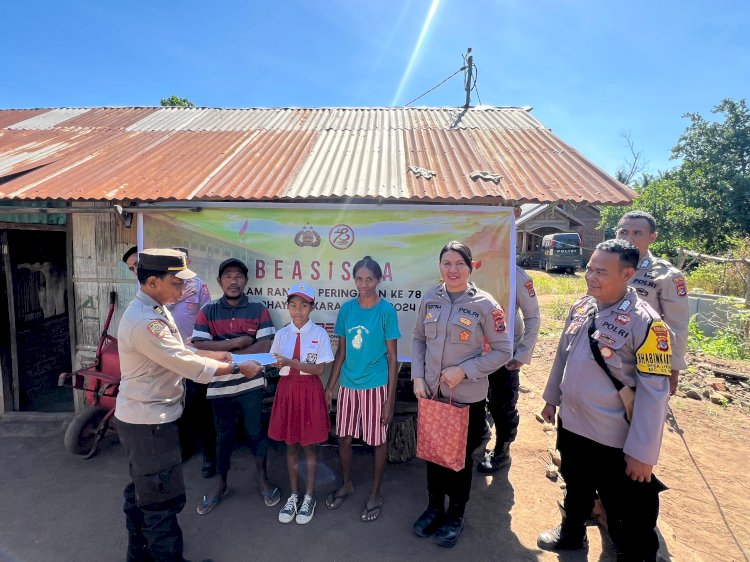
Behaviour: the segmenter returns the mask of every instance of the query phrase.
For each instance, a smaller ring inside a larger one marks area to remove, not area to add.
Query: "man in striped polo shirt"
[[[213,409],[217,440],[217,461],[216,470],[220,477],[219,485],[213,494],[205,496],[197,508],[198,514],[208,514],[228,492],[227,481],[231,455],[234,449],[237,419],[243,426],[252,452],[255,457],[259,490],[269,508],[277,504],[281,498],[280,490],[269,483],[266,462],[268,439],[262,426],[261,418],[265,380],[263,376],[248,380],[237,372],[226,375],[213,377],[208,386],[207,397]],[[245,293],[248,269],[240,259],[230,258],[220,264],[218,281],[224,296],[205,305],[197,316],[191,343],[198,349],[231,352],[235,354],[264,353],[270,350],[275,331],[271,317],[266,307],[259,303],[250,302]]]

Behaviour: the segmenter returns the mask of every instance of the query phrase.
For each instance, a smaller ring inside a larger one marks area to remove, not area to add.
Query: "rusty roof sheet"
[[[598,204],[629,204],[636,195],[548,131],[524,108],[475,108],[319,108],[237,109],[189,108],[72,108],[0,111],[0,143],[0,198],[25,200],[34,199],[142,201],[220,201],[378,199],[399,201],[482,203],[571,201]]]
[[[28,119],[41,113],[45,113],[49,111],[48,109],[0,109],[0,129],[2,129]]]
[[[60,108],[56,109],[52,109],[44,113],[41,113],[19,123],[9,126],[8,129],[17,130],[39,130],[50,129],[72,118],[87,112],[90,109],[82,108]]]

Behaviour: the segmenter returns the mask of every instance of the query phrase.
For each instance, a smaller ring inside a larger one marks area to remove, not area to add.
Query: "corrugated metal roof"
[[[45,113],[49,111],[49,109],[17,109],[13,110],[5,109],[6,110],[0,109],[0,129],[10,126],[30,118],[41,113]]]
[[[8,127],[13,130],[42,130],[52,128],[72,118],[90,110],[86,108],[60,108],[58,109],[52,109],[47,112],[34,116],[24,121]]]
[[[0,141],[0,199],[116,200],[120,201],[199,200],[232,201],[351,198],[448,202],[548,202],[562,200],[600,204],[628,204],[636,195],[544,128],[525,108],[481,108],[290,108],[268,109],[159,108],[104,108],[0,111]]]

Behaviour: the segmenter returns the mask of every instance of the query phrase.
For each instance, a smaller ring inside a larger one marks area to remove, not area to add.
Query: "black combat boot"
[[[569,550],[580,550],[588,547],[588,543],[585,526],[581,526],[580,529],[572,529],[568,527],[563,519],[563,523],[555,528],[540,533],[537,540],[537,544],[541,549],[550,551]]]
[[[503,443],[493,451],[486,453],[484,460],[477,465],[477,471],[481,473],[489,474],[497,472],[501,468],[510,463],[511,459],[509,452],[510,443]]]

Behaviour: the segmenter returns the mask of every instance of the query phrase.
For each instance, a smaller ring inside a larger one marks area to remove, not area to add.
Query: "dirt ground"
[[[750,546],[750,485],[744,472],[747,466],[747,455],[750,450],[750,417],[739,408],[723,407],[706,402],[675,396],[670,400],[670,407],[659,464],[654,471],[670,489],[660,495],[661,513],[658,525],[663,544],[659,555],[674,560],[749,560]],[[523,484],[518,471],[522,461],[531,470],[544,471],[545,446],[554,446],[554,432],[545,433],[534,417],[542,408],[541,395],[555,351],[558,336],[541,337],[535,351],[533,364],[523,369],[522,385],[528,392],[523,393],[519,401],[524,423],[519,441],[514,448],[514,463],[510,471],[510,480],[517,490],[521,489],[536,497],[549,497],[548,490],[530,490]],[[512,527],[516,533],[524,536],[539,526],[520,500],[517,513],[512,513],[519,522]],[[595,528],[589,528],[590,551],[588,560],[594,560],[601,547],[600,535]],[[558,488],[557,484],[547,481],[546,488]]]
[[[532,365],[522,369],[520,405],[521,421],[518,438],[512,448],[513,465],[492,476],[475,475],[464,534],[455,549],[445,550],[412,535],[411,525],[426,503],[424,463],[418,460],[387,467],[383,485],[384,505],[381,519],[369,524],[358,520],[371,474],[371,452],[364,447],[354,451],[355,494],[337,511],[327,511],[321,501],[335,485],[338,467],[335,447],[325,447],[321,450],[316,494],[321,502],[309,526],[281,525],[276,520],[277,508],[265,508],[256,493],[252,458],[246,448],[235,453],[230,480],[231,494],[209,515],[200,517],[194,507],[213,482],[201,479],[198,457],[185,463],[188,503],[180,518],[186,542],[185,556],[194,560],[210,557],[217,562],[252,560],[510,560],[615,560],[606,534],[594,525],[588,529],[589,553],[552,554],[536,548],[536,534],[560,522],[556,501],[562,497],[561,481],[551,482],[544,474],[556,433],[538,422],[535,417],[542,407],[541,395],[555,350],[560,322],[545,320]],[[124,559],[126,539],[121,511],[121,491],[127,480],[127,469],[120,445],[108,442],[92,460],[84,461],[65,453],[62,442],[65,425],[62,421],[32,422],[10,418],[0,420],[0,562],[93,562]],[[750,487],[746,473],[750,443],[750,415],[738,402],[725,406],[678,396],[672,398],[657,475],[671,488],[661,495],[662,508],[659,523],[662,560],[747,561],[750,551]],[[288,492],[284,453],[279,447],[268,456],[272,478]],[[750,373],[746,365],[732,364],[733,369]],[[694,361],[711,362],[704,356]]]

